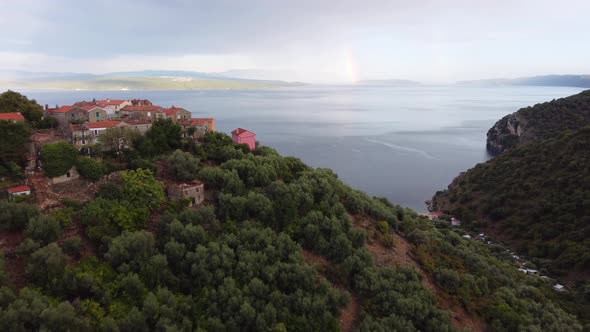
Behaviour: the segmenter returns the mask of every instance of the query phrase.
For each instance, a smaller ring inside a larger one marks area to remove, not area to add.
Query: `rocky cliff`
[[[553,138],[558,136],[566,130],[578,130],[586,126],[590,125],[590,89],[579,94],[524,108],[499,120],[487,133],[487,141],[486,146],[488,151],[493,155],[497,155],[506,151],[506,150],[543,139]]]
[[[500,154],[508,149],[521,144],[521,142],[525,140],[529,133],[526,129],[525,125],[526,121],[520,117],[518,113],[513,113],[501,119],[488,131],[487,136],[486,148],[491,154],[496,155]]]

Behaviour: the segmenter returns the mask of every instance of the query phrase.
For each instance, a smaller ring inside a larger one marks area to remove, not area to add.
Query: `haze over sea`
[[[481,87],[430,86],[395,87],[376,86],[311,86],[256,90],[134,91],[54,91],[42,90],[22,91],[28,96],[36,99],[40,104],[65,105],[81,100],[142,98],[162,106],[174,105],[191,111],[194,117],[215,117],[217,130],[228,133],[239,126],[255,132],[259,141],[278,150],[281,154],[299,157],[311,166],[331,168],[349,185],[373,195],[386,197],[395,203],[421,211],[426,211],[424,203],[436,191],[444,188],[460,173],[489,158],[485,149],[486,132],[498,119],[523,107],[581,92],[582,88],[550,87]]]

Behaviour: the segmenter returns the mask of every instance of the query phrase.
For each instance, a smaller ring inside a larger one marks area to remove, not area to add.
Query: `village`
[[[45,104],[43,111],[43,118],[53,119],[54,126],[49,129],[33,130],[26,145],[26,157],[25,178],[18,184],[3,189],[9,201],[29,199],[35,199],[43,209],[58,203],[60,197],[83,198],[83,192],[95,190],[96,184],[86,182],[82,189],[78,182],[70,186],[66,183],[81,179],[79,171],[74,165],[63,175],[48,177],[43,174],[40,152],[43,145],[65,142],[69,143],[82,155],[92,156],[97,149],[104,150],[116,148],[130,148],[129,143],[125,138],[127,134],[142,136],[148,132],[156,121],[169,121],[181,127],[182,139],[199,145],[206,133],[215,132],[215,118],[194,118],[188,110],[173,105],[167,108],[156,105],[145,99],[119,100],[109,99],[93,101],[80,101],[70,105],[56,105],[52,108]],[[167,193],[171,199],[187,199],[194,205],[202,204],[204,197],[204,184],[196,180],[188,183],[167,183]],[[240,127],[232,131],[232,139],[235,144],[243,144],[253,151],[256,146],[256,134]],[[0,113],[0,121],[25,124],[25,117],[17,111],[12,113]],[[115,146],[107,144],[105,137],[110,133],[115,133]]]

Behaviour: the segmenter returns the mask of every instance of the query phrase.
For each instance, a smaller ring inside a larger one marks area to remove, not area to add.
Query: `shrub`
[[[389,224],[386,222],[388,221],[380,221],[377,223],[377,227],[380,233],[383,234],[389,234]]]
[[[30,219],[24,234],[34,240],[39,241],[43,243],[48,243],[56,240],[60,236],[62,229],[59,221],[54,218],[49,216],[41,215],[41,216]]]
[[[105,175],[106,171],[106,167],[102,163],[92,159],[88,157],[83,157],[78,160],[77,164],[77,168],[80,173],[83,177],[87,178],[93,181],[97,181]]]
[[[83,243],[80,237],[73,237],[67,239],[63,241],[62,246],[63,249],[66,254],[70,256],[79,256]]]
[[[8,202],[0,201],[0,230],[21,230],[26,227],[30,219],[39,216],[40,212],[38,208],[32,205],[20,203],[12,203]]]
[[[180,150],[176,150],[169,156],[166,159],[168,163],[168,169],[171,176],[180,181],[189,181],[195,179],[198,173],[199,169],[199,159],[196,158],[189,153]]]
[[[76,163],[78,153],[74,147],[70,144],[65,142],[57,142],[59,143],[46,144],[41,147],[40,155],[40,159],[42,162],[45,173],[50,177],[57,177],[66,174]]]

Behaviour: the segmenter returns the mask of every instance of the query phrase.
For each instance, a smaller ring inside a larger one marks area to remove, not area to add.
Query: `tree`
[[[9,90],[0,95],[0,112],[20,112],[30,123],[35,124],[40,121],[43,116],[43,111],[42,106],[37,103],[34,99],[30,100],[25,96],[17,92]]]
[[[105,255],[105,259],[115,268],[123,264],[129,264],[133,271],[137,271],[141,269],[156,252],[154,238],[152,234],[144,231],[139,231],[135,232],[125,232],[121,235],[113,239],[109,245],[108,251]]]
[[[36,128],[41,129],[53,129],[58,127],[59,125],[59,123],[55,118],[51,117],[45,117],[36,124]]]
[[[23,123],[14,123],[6,121],[0,121],[0,133],[2,133],[2,138],[0,141],[0,162],[21,162],[24,154],[26,144],[30,135],[29,129]]]
[[[59,143],[46,144],[41,147],[40,156],[45,172],[49,177],[54,177],[64,175],[76,164],[78,153],[74,147],[70,144],[65,142],[57,142]]]
[[[106,172],[106,168],[103,163],[94,160],[88,157],[83,157],[79,159],[78,158],[77,167],[78,170],[82,176],[91,180],[96,181],[100,179]]]
[[[67,257],[56,243],[50,243],[50,244],[35,251],[30,257],[26,270],[27,275],[33,283],[51,289],[51,287],[60,282],[64,272]]]
[[[57,240],[61,233],[62,229],[59,221],[52,217],[43,215],[38,217],[37,217],[30,220],[25,231],[25,235],[33,239],[33,240],[40,241],[44,243],[48,243]]]
[[[138,149],[144,156],[157,156],[179,148],[182,146],[182,142],[181,127],[169,120],[158,120],[153,123],[151,128],[147,131],[145,136],[138,140]]]
[[[150,170],[138,169],[136,170],[130,170],[121,173],[122,184],[121,191],[126,200],[133,206],[140,207],[145,207],[152,209],[156,208],[162,204],[165,200],[163,184],[156,180],[153,174]]]
[[[99,142],[104,148],[104,150],[108,150],[113,151],[119,153],[124,149],[132,147],[137,140],[141,136],[138,132],[131,128],[127,127],[113,127],[105,130],[99,137]]]
[[[193,157],[190,153],[184,152],[180,150],[176,150],[167,158],[169,173],[175,178],[180,181],[189,181],[195,179],[198,173],[199,169],[199,159]]]
[[[4,259],[2,255],[0,255],[0,287],[2,287],[5,283],[8,278],[8,276],[5,270],[5,268]]]
[[[23,203],[15,203],[0,201],[0,230],[21,230],[26,227],[30,219],[36,217],[40,215],[40,211],[36,206]]]

